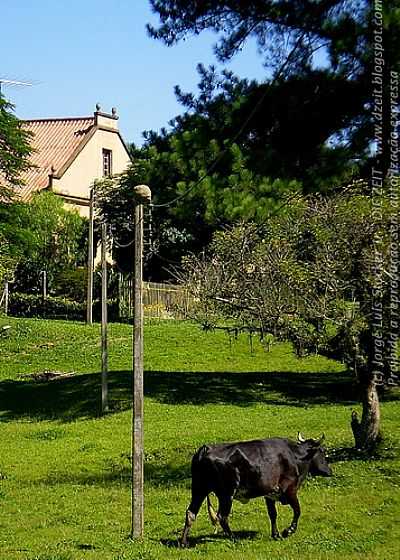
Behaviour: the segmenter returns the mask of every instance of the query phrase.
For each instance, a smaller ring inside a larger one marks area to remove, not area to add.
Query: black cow
[[[273,539],[281,538],[276,525],[277,514],[275,502],[291,506],[293,513],[293,519],[289,527],[282,532],[282,537],[286,538],[295,532],[300,514],[300,508],[297,493],[307,474],[326,476],[331,476],[332,472],[327,462],[324,451],[321,446],[324,436],[317,440],[310,439],[306,440],[298,433],[298,442],[280,438],[248,441],[236,443],[205,445],[198,450],[192,460],[192,498],[186,513],[186,520],[180,544],[187,547],[190,529],[205,498],[207,498],[208,510],[211,521],[215,525],[219,522],[226,536],[232,536],[228,521],[233,499],[246,503],[253,498],[264,497],[270,519]],[[217,496],[219,504],[217,515],[213,510],[209,497],[211,491]]]

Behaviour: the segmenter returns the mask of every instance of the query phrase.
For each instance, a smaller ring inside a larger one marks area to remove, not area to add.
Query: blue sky
[[[3,94],[16,106],[15,113],[21,119],[91,115],[98,101],[104,111],[110,111],[112,106],[116,106],[120,117],[120,128],[126,141],[142,142],[142,130],[158,130],[173,117],[182,112],[173,92],[174,85],[179,84],[184,91],[195,91],[198,80],[196,66],[200,61],[206,65],[216,63],[212,48],[215,38],[210,32],[169,48],[147,36],[145,25],[149,22],[157,23],[157,18],[152,14],[147,0],[1,0],[1,12],[2,16],[0,77],[32,82],[34,86],[20,88],[3,86]],[[250,44],[228,67],[240,76],[261,79],[266,74],[254,44]]]

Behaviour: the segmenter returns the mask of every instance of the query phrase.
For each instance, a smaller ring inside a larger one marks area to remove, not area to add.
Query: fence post
[[[118,272],[118,320],[121,321],[122,315],[122,281],[123,281],[121,272]]]

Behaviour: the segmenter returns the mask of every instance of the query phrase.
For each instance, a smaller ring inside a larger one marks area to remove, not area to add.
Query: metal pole
[[[5,280],[4,291],[4,297],[5,315],[9,314],[8,313],[9,299],[9,284],[8,280]]]
[[[42,281],[42,300],[43,318],[47,318],[47,300],[47,273],[45,270],[41,271]]]
[[[106,223],[102,223],[101,232],[101,262],[102,272],[101,279],[102,277],[101,296],[101,329],[102,351],[102,413],[108,412],[108,355],[107,332],[107,266],[106,255],[107,227]]]
[[[132,529],[131,534],[133,538],[142,538],[144,530],[144,498],[143,494],[144,478],[143,451],[144,444],[143,417],[143,317],[142,294],[142,265],[143,243],[143,205],[138,203],[135,207],[135,249],[134,272],[134,327],[133,364],[134,368],[133,379],[133,415],[132,438]]]
[[[93,293],[93,255],[94,251],[93,249],[94,227],[94,192],[93,188],[90,189],[89,210],[89,227],[88,250],[87,280],[87,316],[86,320],[87,324],[92,324],[92,315]]]
[[[45,301],[47,297],[47,274],[46,270],[43,270],[42,273],[42,287],[43,301]]]

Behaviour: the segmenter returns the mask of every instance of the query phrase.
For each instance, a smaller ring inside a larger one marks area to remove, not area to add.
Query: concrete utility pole
[[[131,519],[131,537],[137,539],[143,537],[144,529],[144,439],[143,416],[143,307],[142,303],[143,271],[143,204],[149,204],[151,200],[151,192],[149,187],[145,185],[139,185],[134,188],[135,200],[135,247],[134,274],[134,330],[133,353],[133,403],[132,448],[132,496]]]
[[[94,241],[94,190],[92,187],[90,190],[89,207],[89,227],[88,250],[87,277],[87,315],[86,320],[87,324],[92,324],[93,291],[93,256],[94,250],[93,245]]]

